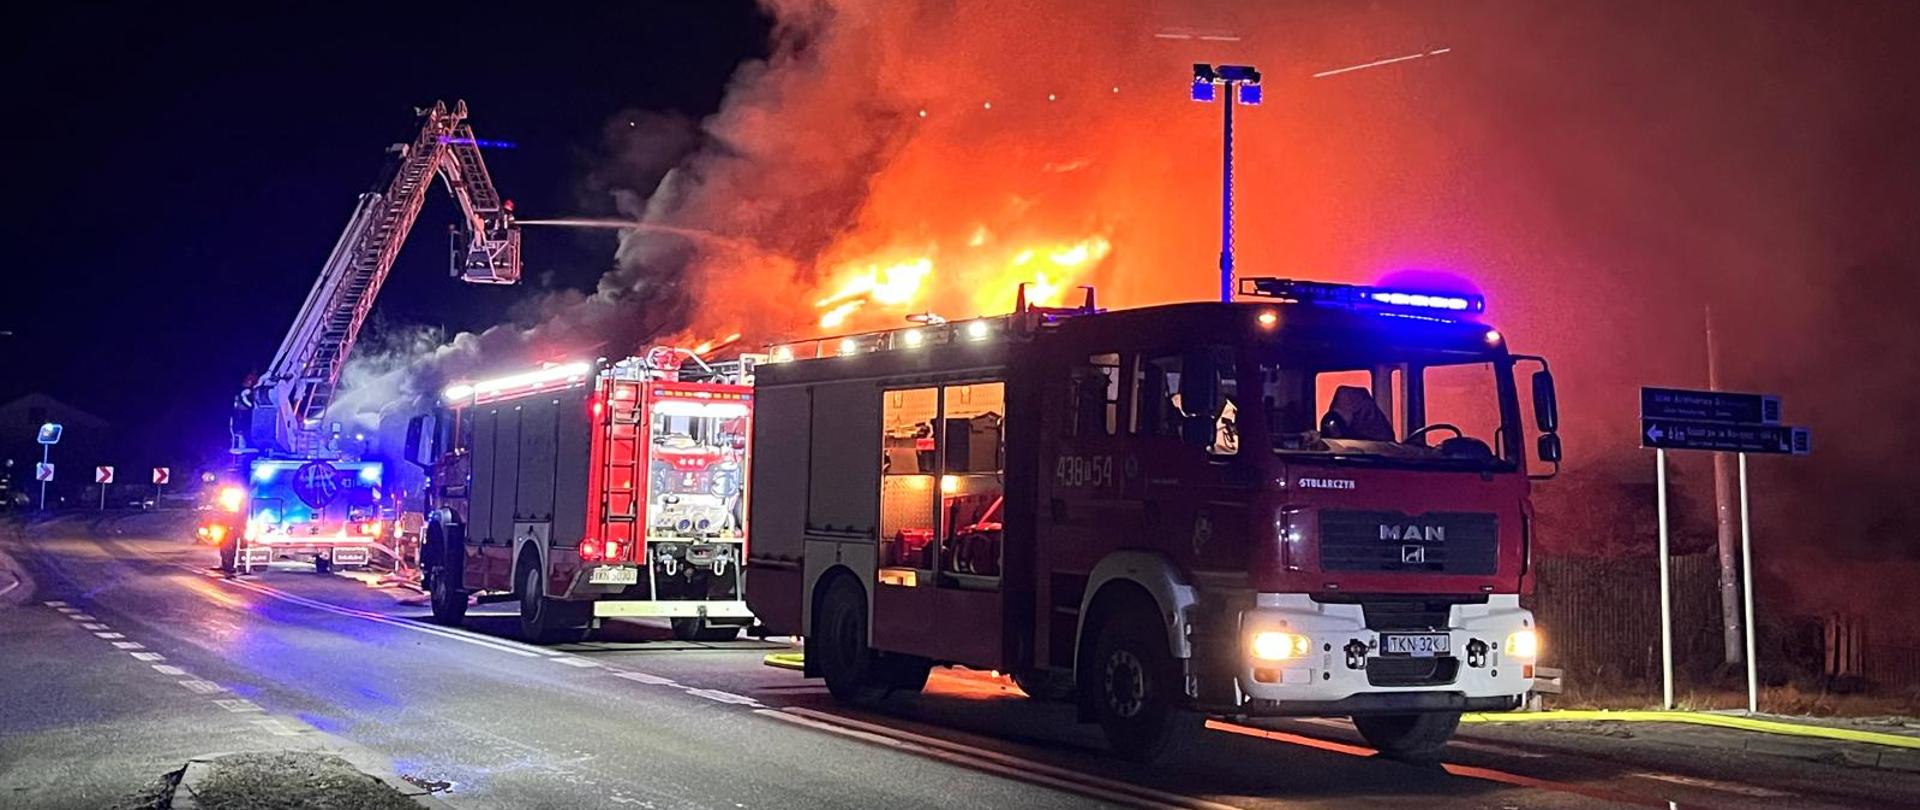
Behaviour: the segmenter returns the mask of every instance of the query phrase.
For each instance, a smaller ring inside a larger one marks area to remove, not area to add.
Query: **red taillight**
[[[578,551],[580,557],[583,561],[594,562],[601,559],[602,549],[601,544],[594,540],[590,539],[581,540]]]

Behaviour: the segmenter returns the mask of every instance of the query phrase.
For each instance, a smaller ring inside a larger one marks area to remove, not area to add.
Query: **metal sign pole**
[[[100,511],[104,511],[108,484],[104,481],[99,483],[100,489]]]
[[[46,512],[46,494],[48,481],[42,479],[40,483],[39,511]],[[49,453],[51,445],[43,444],[43,466],[50,462]]]
[[[1757,701],[1758,696],[1757,667],[1755,659],[1755,637],[1757,633],[1754,615],[1754,579],[1752,570],[1747,468],[1747,454],[1741,452],[1738,456],[1738,480],[1743,576],[1743,590],[1745,634],[1745,651],[1748,694],[1748,710],[1750,714],[1758,714]]]
[[[1656,449],[1657,482],[1658,542],[1660,585],[1660,611],[1663,700],[1662,708],[1672,710],[1674,703],[1670,591],[1669,545],[1665,449]]]

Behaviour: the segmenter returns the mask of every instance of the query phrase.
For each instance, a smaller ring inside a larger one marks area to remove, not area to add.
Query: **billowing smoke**
[[[1896,1],[1817,9],[1784,2],[1525,4],[969,0],[965,3],[765,0],[777,22],[769,58],[740,66],[721,109],[696,127],[669,117],[624,114],[609,125],[609,162],[591,181],[641,227],[623,232],[612,266],[592,292],[550,296],[517,321],[385,366],[395,392],[427,391],[445,379],[552,358],[631,353],[650,340],[744,332],[748,343],[812,333],[827,307],[853,300],[848,327],[883,325],[916,308],[956,317],[1008,308],[1016,281],[1096,284],[1110,307],[1207,297],[1214,288],[1219,214],[1220,108],[1186,100],[1191,62],[1249,62],[1264,70],[1266,105],[1238,113],[1238,253],[1241,272],[1363,282],[1410,269],[1469,277],[1490,296],[1492,317],[1520,349],[1549,355],[1560,380],[1572,463],[1652,476],[1633,420],[1638,385],[1704,386],[1703,308],[1715,306],[1728,387],[1785,394],[1789,420],[1816,428],[1815,458],[1755,462],[1759,564],[1782,574],[1836,556],[1860,561],[1915,554],[1900,527],[1920,525],[1911,459],[1919,450],[1920,363],[1912,362],[1920,240],[1920,83],[1905,62],[1903,33],[1920,27],[1920,7]],[[1421,58],[1316,79],[1328,69],[1415,53]],[[1697,503],[1712,504],[1705,465],[1686,474]],[[358,384],[387,378],[356,361]]]

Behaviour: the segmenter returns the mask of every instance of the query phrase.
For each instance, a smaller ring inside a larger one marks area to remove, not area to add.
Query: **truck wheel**
[[[883,685],[877,654],[868,645],[866,601],[858,583],[843,575],[831,583],[814,618],[812,632],[808,638],[806,655],[818,657],[818,668],[834,698],[842,703],[853,703],[877,698]]]
[[[683,617],[670,619],[674,638],[684,641],[714,642],[736,640],[741,628],[737,625],[728,625],[712,624],[702,617]]]
[[[467,594],[457,587],[456,575],[443,568],[436,567],[430,572],[428,585],[433,618],[439,624],[456,627],[463,624],[468,604]]]
[[[1180,691],[1174,660],[1168,650],[1158,613],[1136,605],[1127,605],[1107,615],[1099,624],[1088,674],[1081,688],[1090,690],[1089,702],[1112,751],[1130,760],[1147,764],[1158,760],[1176,741],[1201,725],[1198,718],[1174,706]]]
[[[1461,712],[1435,712],[1433,713],[1385,715],[1356,715],[1350,719],[1363,738],[1387,758],[1417,763],[1428,763],[1436,761],[1460,722]]]
[[[222,540],[218,547],[219,559],[219,569],[226,573],[231,574],[236,570],[237,546],[237,541],[232,537]]]
[[[1075,692],[1075,685],[1070,673],[1039,670],[1031,672],[1012,674],[1011,679],[1029,698],[1049,702],[1063,702],[1069,700]]]
[[[331,561],[329,557],[323,556],[316,556],[313,563],[314,569],[317,574],[325,575],[331,572]]]
[[[521,579],[520,620],[522,635],[529,640],[541,644],[576,642],[584,639],[589,631],[589,623],[580,608],[588,603],[574,603],[544,597],[542,570],[536,565],[525,566]]]

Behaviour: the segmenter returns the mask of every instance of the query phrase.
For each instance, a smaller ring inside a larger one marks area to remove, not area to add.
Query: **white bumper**
[[[1469,701],[1522,695],[1531,689],[1534,659],[1510,656],[1505,649],[1510,633],[1536,627],[1530,611],[1519,607],[1517,595],[1492,595],[1486,604],[1453,605],[1448,618],[1449,653],[1431,658],[1382,655],[1381,633],[1367,628],[1360,605],[1317,603],[1304,594],[1259,594],[1254,608],[1243,614],[1238,687],[1243,700],[1289,704],[1324,704],[1395,693],[1449,693]],[[1255,659],[1248,650],[1248,640],[1261,631],[1281,631],[1308,636],[1311,641],[1305,656],[1282,661]],[[1384,685],[1411,680],[1421,682],[1409,685]],[[1471,657],[1469,650],[1485,652]]]

